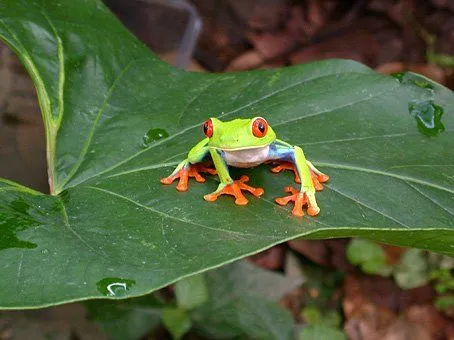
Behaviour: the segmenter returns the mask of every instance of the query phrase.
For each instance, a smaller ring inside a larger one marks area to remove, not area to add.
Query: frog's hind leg
[[[306,160],[306,162],[309,167],[311,171],[311,175],[313,174],[320,183],[324,183],[328,181],[330,177],[327,175],[318,170],[310,161]]]
[[[272,150],[271,158],[275,160],[284,161],[284,165],[277,169],[273,172],[279,172],[286,169],[290,169],[296,172],[301,183],[301,188],[298,190],[292,187],[287,187],[283,189],[291,195],[275,199],[275,202],[280,205],[285,205],[290,202],[294,202],[294,207],[291,213],[296,216],[304,216],[303,206],[307,205],[307,213],[312,216],[314,216],[318,214],[320,210],[315,199],[315,191],[317,187],[323,188],[318,180],[318,175],[325,175],[320,172],[309,162],[306,159],[302,149],[297,146],[292,146],[287,143],[278,140]],[[318,173],[318,174],[313,170],[314,168]]]
[[[297,183],[301,183],[301,181],[298,170],[296,164],[292,159],[293,147],[283,141],[282,145],[278,144],[276,149],[274,151],[274,155],[273,155],[275,159],[272,163],[280,163],[274,166],[270,169],[273,173],[277,173],[281,172],[285,170],[289,170],[293,171],[294,175],[294,181]],[[329,180],[329,176],[323,173],[316,168],[310,161],[306,160],[305,162],[309,168],[312,181],[314,186],[317,191],[323,190],[323,184]]]

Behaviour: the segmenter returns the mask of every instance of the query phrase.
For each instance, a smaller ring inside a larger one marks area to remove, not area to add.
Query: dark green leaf
[[[253,266],[246,262],[237,262],[209,272],[206,275],[209,294],[210,298],[206,303],[193,312],[192,317],[198,331],[209,338],[279,339],[292,339],[293,319],[289,312],[273,301],[278,298],[276,293],[269,293],[273,290],[282,292],[283,288],[279,283],[289,286],[284,277],[277,278],[278,274],[269,272]],[[268,289],[263,289],[266,285]]]
[[[444,295],[446,296],[441,296],[436,298],[435,304],[436,308],[440,310],[444,310],[453,309],[454,307],[454,295]]]
[[[109,339],[128,340],[134,340],[142,337],[160,324],[160,309],[162,306],[151,294],[143,297],[119,301],[99,300],[94,300],[85,302],[85,306],[89,314],[90,319],[97,323],[104,332],[108,335]]]
[[[398,263],[395,267],[393,273],[395,279],[397,284],[402,288],[406,289],[410,289],[418,287],[426,284],[429,282],[430,276],[427,256],[425,256],[424,252],[418,249],[409,249],[403,254]]]
[[[196,275],[181,280],[177,282],[174,286],[177,303],[178,307],[184,309],[189,310],[199,306],[206,302],[208,298],[208,293],[205,280],[204,273]]]
[[[300,333],[299,336],[299,340],[346,340],[347,338],[343,332],[337,329],[326,326],[320,325],[313,325],[305,327]]]
[[[49,175],[52,195],[48,196],[7,181],[0,181],[0,308],[28,308],[99,297],[115,298],[142,295],[182,278],[232,261],[295,237],[318,238],[361,236],[383,242],[454,254],[454,158],[453,154],[454,96],[450,91],[421,77],[411,76],[419,82],[379,75],[362,65],[351,61],[331,60],[283,69],[224,74],[196,74],[174,69],[159,61],[113,17],[98,0],[1,0],[0,36],[20,57],[35,83],[46,129]],[[331,177],[329,184],[317,196],[321,211],[318,217],[293,218],[288,209],[276,206],[272,199],[283,195],[283,187],[292,183],[291,174],[271,174],[266,165],[248,171],[252,184],[264,187],[265,193],[262,199],[252,198],[246,207],[235,206],[230,198],[223,197],[214,203],[206,203],[201,196],[216,189],[217,181],[211,178],[204,184],[191,183],[190,191],[182,193],[159,182],[202,136],[200,125],[208,116],[219,116],[224,119],[265,115],[280,138],[303,147],[308,158]],[[421,131],[421,121],[430,132]]]
[[[172,308],[163,308],[161,311],[161,317],[163,322],[167,329],[172,335],[174,339],[180,339],[184,334],[188,332],[191,327],[191,322],[189,313],[185,310],[177,308]]]
[[[383,249],[380,245],[372,241],[361,239],[353,239],[349,244],[347,248],[346,254],[348,259],[352,264],[356,265],[360,265],[362,270],[366,273],[371,274],[379,274],[384,276],[388,276],[392,272],[392,267],[386,264],[386,255]]]

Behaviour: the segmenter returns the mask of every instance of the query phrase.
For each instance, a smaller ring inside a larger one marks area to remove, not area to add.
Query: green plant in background
[[[370,274],[376,274],[384,276],[389,276],[393,268],[386,263],[386,254],[379,244],[365,239],[354,239],[350,241],[346,250],[346,255],[349,261],[354,265],[360,266],[361,270],[365,273]]]
[[[435,290],[437,291],[438,295],[435,301],[436,308],[442,311],[451,317],[454,317],[454,259],[450,257],[441,257],[434,254],[431,261],[437,263],[437,267],[431,271],[430,275],[430,279],[435,282]]]
[[[313,326],[309,326],[304,328],[299,334],[298,339],[301,340],[328,340],[326,339],[333,340],[348,340],[345,334],[339,330],[335,329],[322,325],[315,325]]]
[[[360,266],[361,270],[365,273],[379,275],[386,277],[392,275],[397,284],[402,288],[409,289],[421,286],[429,282],[430,269],[427,257],[421,249],[409,249],[404,253],[396,264],[392,265],[388,264],[384,249],[378,244],[372,241],[361,239],[352,239],[348,245],[346,254],[348,259],[352,264]]]
[[[304,327],[299,333],[299,339],[313,339],[317,340],[328,339],[347,339],[341,330],[342,326],[341,306],[339,298],[333,298],[336,296],[343,279],[343,273],[339,272],[331,272],[321,267],[306,263],[303,267],[303,271],[305,276],[305,281],[302,286],[303,290],[306,294],[303,294],[303,303],[305,307],[301,310],[301,315],[305,323]]]
[[[289,68],[229,74],[196,74],[175,69],[160,61],[122,26],[99,0],[73,1],[1,0],[0,36],[19,56],[35,83],[46,132],[50,196],[6,180],[0,180],[0,263],[2,275],[0,282],[0,308],[35,308],[73,301],[100,298],[125,298],[143,295],[183,278],[227,263],[296,237],[325,238],[355,236],[454,255],[454,225],[452,202],[454,183],[453,150],[454,96],[451,91],[418,75],[406,75],[401,79],[380,75],[359,63],[343,60],[330,60]],[[200,198],[218,185],[212,178],[203,185],[195,185],[183,195],[158,183],[185,155],[187,147],[201,138],[201,123],[210,115],[229,119],[264,115],[279,135],[292,144],[303,146],[308,158],[332,178],[318,201],[324,212],[315,218],[289,216],[287,209],[271,204],[272,199],[281,195],[282,187],[291,183],[291,176],[273,176],[265,166],[248,171],[255,185],[266,188],[265,194],[245,207],[236,207],[226,198],[209,205]],[[437,119],[443,124],[443,130],[430,123]],[[420,81],[405,81],[409,77]]]
[[[261,269],[247,262],[240,261],[209,272],[200,274],[183,279],[175,284],[175,301],[168,303],[152,295],[120,301],[85,301],[90,316],[106,333],[112,339],[133,340],[145,335],[162,322],[175,339],[180,339],[189,329],[209,339],[241,338],[256,339],[291,339],[294,331],[293,318],[287,310],[277,304],[278,300],[302,283],[302,277],[290,278],[280,274]]]
[[[375,242],[363,239],[353,239],[348,243],[346,254],[349,261],[353,264],[359,266],[364,273],[379,275],[387,277],[392,275],[397,284],[404,289],[409,289],[422,286],[434,279],[437,283],[435,287],[438,293],[446,293],[447,290],[454,289],[454,279],[451,272],[454,268],[454,262],[453,258],[423,251],[419,249],[407,249],[402,255],[397,263],[393,264],[388,264],[386,254],[383,248]],[[446,302],[450,301],[449,297]]]

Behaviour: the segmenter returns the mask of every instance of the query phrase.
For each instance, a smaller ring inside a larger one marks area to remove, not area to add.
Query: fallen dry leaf
[[[292,240],[287,242],[290,248],[305,256],[314,262],[321,265],[329,265],[328,251],[327,247],[323,241],[319,240],[309,240],[298,239]]]
[[[281,268],[283,266],[284,258],[284,249],[283,245],[277,245],[262,252],[248,257],[249,260],[258,266],[263,268],[272,270]]]
[[[226,71],[242,71],[252,69],[257,67],[263,64],[264,60],[263,56],[255,50],[251,50],[244,53],[232,60],[225,70]]]
[[[425,304],[423,305],[413,305],[407,308],[404,313],[405,318],[411,323],[418,325],[425,330],[428,334],[430,339],[438,339],[443,338],[445,332],[444,330],[446,321],[445,320],[432,304]]]
[[[285,32],[271,33],[265,33],[259,34],[252,32],[248,32],[247,36],[249,40],[256,50],[266,59],[272,59],[289,52],[297,46],[299,45],[299,42],[294,39],[291,35]]]
[[[364,30],[359,30],[355,31],[351,31],[342,35],[329,38],[323,41],[303,48],[295,53],[291,54],[290,59],[291,64],[297,64],[312,61],[331,58],[338,58],[351,59],[368,64],[373,64],[373,60],[379,49],[379,44],[372,34]]]

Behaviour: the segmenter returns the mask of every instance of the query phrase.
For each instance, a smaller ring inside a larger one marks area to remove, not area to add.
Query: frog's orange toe
[[[311,170],[310,171],[310,172],[312,180],[314,187],[317,191],[319,191],[323,190],[324,186],[321,184],[328,181],[330,177],[329,176],[322,173],[320,173],[318,174]]]
[[[183,192],[188,190],[188,182],[189,178],[194,178],[197,182],[201,183],[205,182],[205,178],[202,177],[200,173],[201,172],[212,174],[216,174],[216,170],[211,168],[206,167],[201,164],[194,164],[196,165],[191,165],[187,168],[183,168],[176,173],[170,176],[161,179],[160,182],[167,185],[173,183],[173,181],[179,178],[179,182],[176,187],[177,191]]]
[[[328,181],[331,178],[328,175],[324,174],[320,174],[316,176],[318,177],[317,178],[320,183],[324,183]]]
[[[247,198],[243,195],[242,190],[245,190],[257,197],[260,197],[265,191],[261,188],[255,188],[245,184],[249,179],[246,175],[242,175],[239,180],[235,180],[233,183],[225,185],[221,190],[205,195],[204,199],[211,202],[217,200],[218,197],[224,194],[234,196],[235,198],[235,204],[240,205],[246,205],[248,202]]]
[[[310,205],[305,193],[301,192],[290,186],[284,188],[284,191],[290,193],[290,195],[284,197],[276,198],[275,201],[278,205],[284,206],[290,202],[294,202],[294,206],[292,210],[292,214],[296,216],[300,217],[304,216],[303,207],[304,205],[308,205],[307,210],[308,215],[312,216],[316,216],[320,211],[319,207]]]
[[[294,164],[290,162],[282,161],[276,166],[272,168],[271,169],[272,172],[277,173],[278,173],[285,170],[292,170],[294,174],[294,181],[297,183],[301,183],[301,181],[295,166]]]
[[[293,171],[294,175],[294,181],[297,183],[301,183],[300,177],[299,177],[297,169],[294,163],[283,161],[276,166],[272,168],[271,167],[271,172],[278,173],[285,170],[289,170]],[[329,176],[322,173],[317,173],[312,170],[310,170],[310,172],[312,180],[314,187],[317,191],[321,191],[325,187],[320,183],[324,183],[329,180]]]
[[[163,184],[169,185],[170,184],[174,181],[175,177],[174,179],[174,176],[168,176],[170,177],[161,178],[160,182]]]

